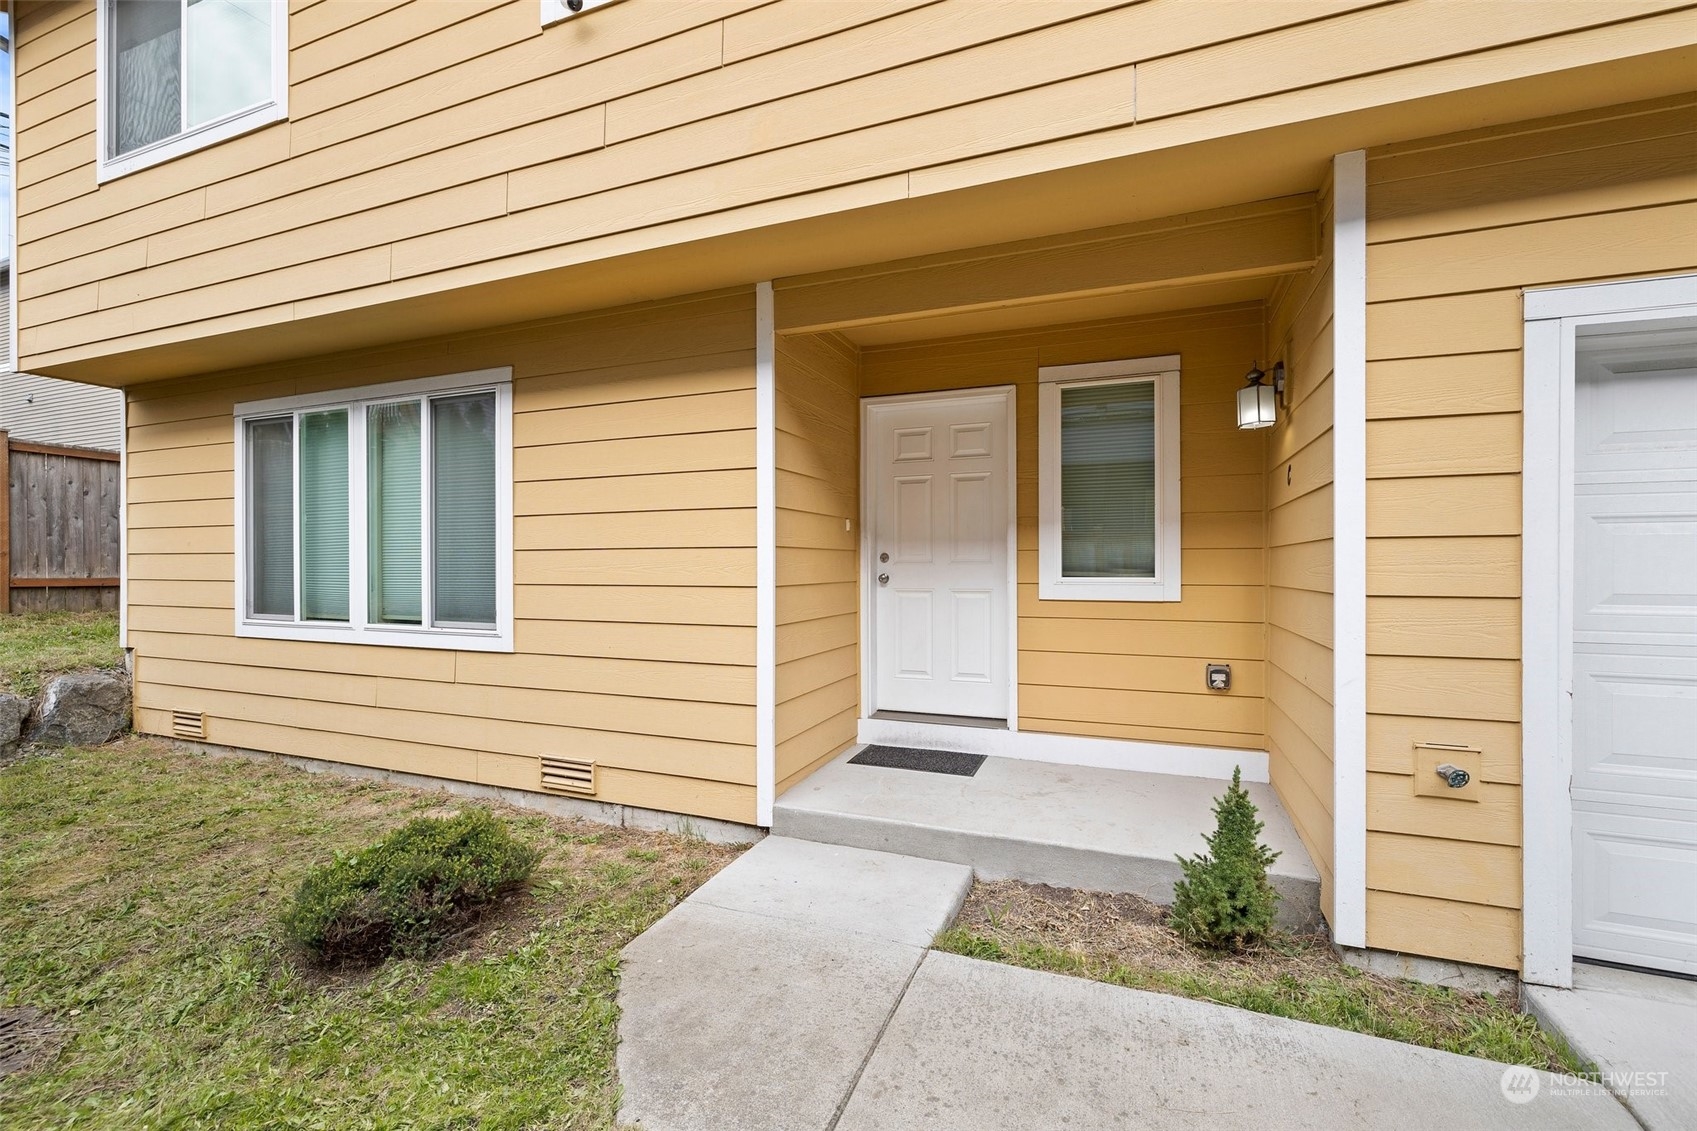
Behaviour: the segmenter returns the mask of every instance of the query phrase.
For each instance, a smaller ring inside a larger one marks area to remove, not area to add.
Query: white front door
[[[1009,485],[1012,468],[1009,396],[999,391],[971,395],[869,402],[865,440],[868,465],[867,569],[872,617],[873,710],[1007,719],[1009,699]]]
[[[1573,699],[1574,954],[1697,975],[1697,325],[1664,326],[1583,334],[1578,339],[1575,372]]]

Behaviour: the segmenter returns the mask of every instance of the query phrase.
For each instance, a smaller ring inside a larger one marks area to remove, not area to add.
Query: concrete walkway
[[[1552,1096],[1558,1078],[1537,1074],[1542,1094],[1522,1104],[1505,1099],[1503,1065],[1229,1008],[932,952],[927,944],[957,913],[972,878],[965,866],[769,836],[626,948],[620,995],[621,1120],[647,1131],[1002,1131],[1278,1128],[1440,1128],[1444,1131],[1636,1128],[1632,1117],[1607,1094]]]
[[[1562,1034],[1581,1057],[1596,1064],[1611,1092],[1627,1105],[1649,1131],[1689,1131],[1697,1126],[1697,982],[1577,963],[1571,991],[1527,985],[1523,990],[1527,1007],[1546,1027]]]

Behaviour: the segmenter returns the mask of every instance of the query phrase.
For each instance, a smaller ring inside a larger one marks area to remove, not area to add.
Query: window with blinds
[[[287,4],[280,0],[101,0],[98,19],[103,138],[98,175],[103,178],[133,171],[286,117]]]
[[[1050,600],[1179,600],[1180,586],[1178,422],[1178,357],[1167,357],[1042,368],[1039,375],[1039,598]]]
[[[1061,576],[1080,578],[1153,577],[1155,573],[1155,491],[1154,388],[1151,382],[1117,382],[1061,388],[1060,459],[1062,505],[1061,538]]]
[[[237,407],[241,442],[242,622],[253,634],[319,639],[339,632],[373,642],[438,644],[440,637],[510,642],[510,571],[500,567],[511,555],[510,388],[503,369],[500,383],[470,389],[443,378],[349,392],[339,404],[317,396]]]

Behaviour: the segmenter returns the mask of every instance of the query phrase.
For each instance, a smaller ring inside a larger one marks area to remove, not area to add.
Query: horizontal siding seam
[[[1446,239],[1479,233],[1534,228],[1555,222],[1601,216],[1626,215],[1641,212],[1650,212],[1697,202],[1697,195],[1626,206],[1565,211],[1558,215],[1539,217],[1527,220],[1453,228],[1413,236],[1376,240],[1371,237],[1373,222],[1368,223],[1368,243],[1370,247],[1391,247]],[[1430,295],[1414,296],[1420,298],[1452,293],[1475,293],[1464,291],[1460,292],[1435,292]]]

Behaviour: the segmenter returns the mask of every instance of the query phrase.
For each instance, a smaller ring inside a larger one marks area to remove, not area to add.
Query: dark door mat
[[[904,747],[874,745],[867,747],[848,760],[852,764],[903,769],[967,777],[973,777],[985,760],[985,755]]]

